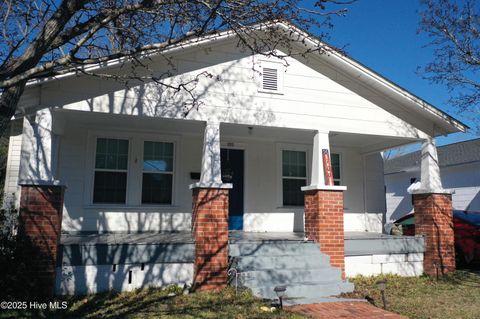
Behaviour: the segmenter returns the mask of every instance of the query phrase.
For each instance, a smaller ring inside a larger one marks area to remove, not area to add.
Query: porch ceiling
[[[301,143],[313,143],[314,132],[310,130],[306,130],[274,127],[252,126],[234,124],[221,124],[221,134],[223,138],[234,137],[249,139],[261,139]],[[418,142],[418,139],[371,135],[336,132],[330,132],[329,137],[331,147],[336,147],[353,148],[357,149],[362,153],[368,153],[381,151],[395,147]]]
[[[72,123],[87,124],[104,129],[111,127],[120,127],[132,130],[139,128],[143,130],[162,131],[170,133],[182,133],[203,135],[205,123],[201,121],[166,119],[123,115],[114,115],[106,113],[94,113],[78,111],[62,110],[57,110],[55,117],[64,123]],[[269,140],[281,142],[308,143],[312,143],[314,132],[310,130],[306,130],[286,128],[242,125],[238,124],[221,123],[221,139],[235,138],[260,140]],[[362,153],[368,153],[382,151],[387,149],[417,142],[419,140],[413,139],[373,135],[358,134],[338,132],[331,132],[329,135],[331,147],[336,147],[353,148],[357,149]]]
[[[404,138],[384,136],[372,135],[358,134],[335,132],[331,132],[329,136],[331,146],[351,148],[359,149],[360,153],[366,154],[370,153],[383,151],[388,149],[405,145],[419,142],[419,139],[409,138]]]
[[[105,113],[64,110],[57,110],[55,115],[56,119],[64,120],[68,123],[74,122],[80,124],[85,123],[93,126],[97,126],[100,129],[106,129],[109,127],[119,127],[133,130],[140,128],[143,130],[158,130],[170,133],[180,133],[203,134],[205,123],[200,121],[168,119],[112,114]]]
[[[312,130],[305,130],[286,128],[259,126],[253,126],[225,123],[221,123],[221,137],[227,138],[232,137],[238,137],[244,139],[246,139],[284,141],[290,141],[300,143],[312,143],[314,134]]]

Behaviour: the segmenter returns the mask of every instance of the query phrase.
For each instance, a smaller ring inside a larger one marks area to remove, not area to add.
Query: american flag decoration
[[[334,185],[333,173],[332,170],[329,151],[328,149],[322,149],[323,166],[324,170],[325,182],[326,185]]]

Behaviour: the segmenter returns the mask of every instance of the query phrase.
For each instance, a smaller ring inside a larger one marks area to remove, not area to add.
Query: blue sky
[[[346,17],[333,18],[334,26],[330,33],[329,43],[341,47],[345,46],[347,54],[367,66],[437,107],[441,109],[470,126],[475,128],[470,119],[455,112],[453,108],[448,105],[448,101],[450,94],[444,86],[432,84],[417,75],[417,67],[423,66],[432,59],[432,48],[424,46],[428,43],[428,37],[424,34],[416,34],[420,17],[419,13],[420,5],[420,0],[358,0],[357,2],[348,6],[349,11]],[[442,145],[478,137],[473,129],[468,134],[458,133],[437,139],[437,144]]]

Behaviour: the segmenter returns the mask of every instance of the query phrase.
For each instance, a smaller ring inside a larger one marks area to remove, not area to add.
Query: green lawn
[[[148,289],[122,293],[106,293],[82,297],[78,297],[59,300],[68,302],[68,309],[46,312],[7,312],[0,309],[0,318],[146,318],[305,318],[301,316],[284,311],[266,312],[261,310],[261,306],[269,308],[269,304],[253,296],[248,292],[243,292],[236,296],[234,290],[229,288],[217,293],[197,293],[182,295],[178,288],[173,287],[166,289]],[[480,318],[480,273],[457,271],[456,273],[446,276],[438,281],[426,276],[418,278],[393,276],[361,277],[349,279],[355,283],[356,291],[345,296],[356,298],[364,298],[368,296],[373,299],[377,306],[382,306],[380,294],[375,283],[382,278],[387,280],[386,296],[389,310],[413,318],[476,318]],[[175,292],[177,296],[170,296]]]
[[[0,311],[0,318],[18,317],[27,318],[141,318],[234,318],[305,318],[298,315],[281,311],[269,312],[261,311],[261,306],[271,306],[247,292],[240,293],[237,297],[234,290],[229,288],[217,293],[197,293],[168,297],[175,290],[178,294],[178,289],[169,289],[148,289],[122,293],[108,293],[93,295],[81,298],[67,299],[69,305],[67,311],[43,312],[25,312],[19,313]]]
[[[431,319],[436,318],[449,318],[476,319],[480,318],[480,273],[476,273],[464,271],[457,271],[456,273],[448,275],[438,281],[433,278],[424,276],[419,278],[411,277],[388,276],[366,277],[358,277],[349,280],[355,283],[355,292],[347,296],[364,298],[367,295],[374,299],[376,305],[381,307],[382,303],[379,291],[375,283],[382,278],[387,280],[386,296],[387,302],[387,310],[401,314],[411,318],[427,318]]]

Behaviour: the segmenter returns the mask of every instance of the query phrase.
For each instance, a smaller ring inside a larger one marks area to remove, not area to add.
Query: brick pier
[[[305,193],[305,236],[309,239],[314,240],[320,243],[320,250],[329,256],[331,265],[342,270],[342,277],[345,278],[344,239],[344,195],[342,190],[307,190]]]
[[[34,289],[31,295],[42,297],[49,297],[54,294],[55,276],[57,253],[60,237],[63,206],[64,186],[54,186],[22,185],[21,192],[18,239],[19,247],[19,259],[25,264],[28,278],[31,278],[31,284]]]
[[[424,268],[424,272],[430,275],[436,275],[438,269],[438,274],[454,271],[456,267],[455,262],[454,232],[453,229],[453,214],[451,194],[443,194],[428,193],[424,194],[414,194],[413,197],[415,216],[415,231],[416,235],[423,235],[425,239]]]
[[[203,290],[217,290],[226,287],[227,283],[228,253],[228,221],[229,189],[213,188],[193,188],[193,210],[192,231],[195,245],[194,285],[196,289]]]

